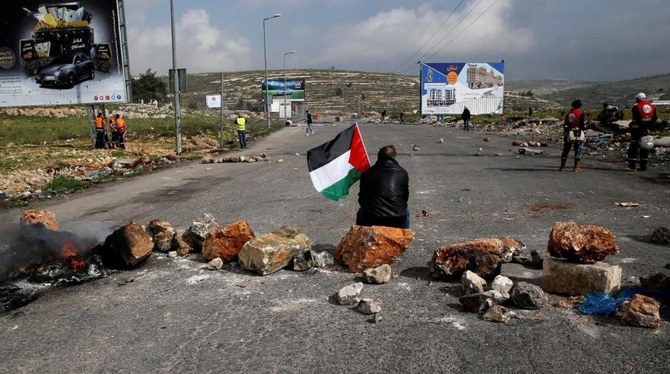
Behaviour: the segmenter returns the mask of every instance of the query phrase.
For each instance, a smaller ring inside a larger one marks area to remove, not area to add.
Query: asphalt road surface
[[[655,167],[644,173],[628,173],[623,161],[585,156],[582,173],[558,172],[559,146],[544,148],[545,155],[519,155],[511,148],[512,138],[427,126],[361,125],[362,133],[373,163],[379,147],[393,143],[399,151],[398,161],[410,174],[410,206],[416,238],[411,249],[392,266],[398,277],[383,286],[365,285],[363,296],[381,299],[384,319],[376,325],[350,307],[335,305],[328,299],[342,287],[361,279],[355,274],[319,270],[301,273],[284,270],[264,278],[237,270],[210,272],[198,258],[169,259],[155,254],[144,267],[81,285],[48,289],[33,303],[0,317],[0,373],[107,373],[190,372],[204,373],[389,372],[555,373],[670,372],[670,347],[668,314],[658,330],[629,327],[551,307],[536,311],[513,310],[516,316],[509,324],[495,324],[460,310],[457,283],[431,282],[427,265],[435,249],[441,245],[483,237],[513,236],[546,255],[546,244],[552,224],[563,219],[612,228],[622,251],[605,261],[623,266],[624,283],[633,285],[638,276],[667,271],[663,266],[670,262],[670,248],[646,243],[653,229],[670,223],[670,183],[666,169]],[[194,164],[166,169],[71,196],[38,207],[55,211],[63,229],[83,233],[97,232],[101,237],[129,221],[145,223],[154,218],[163,218],[183,228],[207,212],[225,223],[246,219],[257,235],[285,225],[303,229],[320,249],[332,250],[355,221],[357,184],[349,198],[333,203],[314,191],[308,175],[305,154],[308,149],[330,139],[347,125],[315,126],[316,134],[307,138],[302,128],[287,128],[251,145],[243,154],[269,153],[273,162],[250,164]],[[538,283],[541,272],[506,263],[502,271],[515,279]],[[19,209],[0,214],[4,235],[10,235],[17,225]],[[639,208],[616,207],[615,202],[638,202]]]

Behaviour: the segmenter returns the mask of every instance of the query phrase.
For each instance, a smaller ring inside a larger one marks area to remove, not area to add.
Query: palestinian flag
[[[326,197],[335,201],[348,196],[350,186],[360,179],[362,173],[371,167],[357,122],[355,124],[337,135],[333,140],[307,151],[307,161],[311,179],[316,190]]]

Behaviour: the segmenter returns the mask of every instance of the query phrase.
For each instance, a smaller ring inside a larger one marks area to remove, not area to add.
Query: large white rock
[[[548,258],[544,260],[542,276],[542,286],[543,290],[550,293],[568,295],[586,295],[591,292],[598,291],[612,294],[620,290],[621,285],[622,271],[620,266],[598,262],[594,264],[578,264],[556,259]]]

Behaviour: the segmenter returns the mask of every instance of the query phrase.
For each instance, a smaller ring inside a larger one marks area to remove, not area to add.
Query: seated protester
[[[372,167],[362,174],[360,181],[359,203],[360,207],[357,214],[356,224],[362,226],[383,226],[401,228],[409,228],[409,213],[407,204],[409,195],[409,178],[407,172],[396,162],[396,151],[394,147],[389,145],[381,148],[378,153],[378,160]]]

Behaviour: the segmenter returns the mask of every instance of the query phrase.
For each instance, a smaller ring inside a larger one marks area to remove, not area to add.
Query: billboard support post
[[[175,122],[175,152],[178,156],[182,153],[181,140],[180,115],[180,81],[177,69],[176,48],[176,35],[174,13],[174,0],[170,0],[172,41],[172,57],[174,76],[174,100]]]
[[[120,35],[121,46],[121,50],[123,65],[123,71],[126,84],[126,96],[128,102],[132,102],[132,81],[130,72],[129,61],[128,42],[126,30],[125,5],[123,0],[118,0],[119,23]]]

